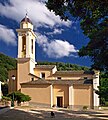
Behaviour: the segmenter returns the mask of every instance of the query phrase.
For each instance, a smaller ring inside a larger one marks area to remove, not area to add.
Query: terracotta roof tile
[[[52,84],[50,82],[43,79],[39,79],[37,80],[24,83],[21,83],[21,85],[25,85],[38,84]]]
[[[38,69],[52,69],[56,66],[54,65],[36,65],[35,68]]]
[[[47,80],[43,79],[39,79],[37,80],[24,83],[21,83],[21,85],[29,85],[33,84],[31,85],[38,84],[50,84],[48,85],[53,84],[59,84],[63,85],[64,83],[64,85],[77,84],[89,84],[87,85],[92,84],[92,79],[88,79],[84,80],[86,79],[74,80]]]
[[[94,72],[90,71],[86,71],[80,70],[82,71],[58,71],[53,75],[61,75],[66,74],[66,75],[79,74],[94,74]]]

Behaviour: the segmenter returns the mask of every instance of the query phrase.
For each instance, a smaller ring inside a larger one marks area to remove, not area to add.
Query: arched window
[[[22,38],[22,56],[25,57],[26,55],[26,38],[25,34]]]

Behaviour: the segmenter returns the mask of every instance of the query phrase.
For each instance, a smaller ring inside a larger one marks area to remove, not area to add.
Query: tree
[[[5,82],[8,78],[8,70],[15,69],[16,69],[16,65],[17,67],[16,63],[17,63],[16,59],[12,58],[1,53],[0,54],[0,81]]]
[[[84,0],[86,1],[80,0],[48,0],[48,2],[46,4],[49,10],[53,10],[54,11],[56,15],[58,15],[64,20],[70,19],[71,16],[75,18],[80,21],[81,29],[82,27],[83,32],[90,40],[87,46],[83,46],[79,51],[79,56],[89,56],[91,59],[93,63],[92,68],[108,71],[108,1],[106,0],[100,1],[102,0]]]
[[[38,65],[56,65],[58,70],[58,71],[62,71],[60,70],[65,71],[77,70],[81,70],[88,71],[91,69],[85,66],[82,66],[74,64],[69,63],[57,62],[38,62]]]
[[[14,99],[19,103],[29,101],[31,100],[31,97],[28,95],[26,95],[18,91],[16,91],[16,92],[8,94],[7,97],[11,97],[9,98],[13,99],[13,93],[14,95]]]
[[[99,96],[101,101],[100,101],[102,105],[106,103],[106,100],[108,103],[108,74],[104,73],[101,73],[100,76],[100,82],[99,91],[96,91],[96,92]]]
[[[1,87],[2,92],[3,96],[6,96],[8,93],[8,84],[4,83],[6,84],[2,84]]]

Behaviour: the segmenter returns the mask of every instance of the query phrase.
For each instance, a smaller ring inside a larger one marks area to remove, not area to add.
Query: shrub
[[[18,91],[8,94],[8,98],[9,96],[12,100],[13,96],[14,93],[14,100],[15,100],[19,103],[27,101],[30,101],[31,99],[31,97],[22,93]]]
[[[2,96],[2,101],[11,101],[11,98],[10,97]]]
[[[87,110],[88,108],[88,106],[83,106],[83,110]]]
[[[105,104],[105,106],[108,106],[108,101],[106,101]]]
[[[11,106],[11,98],[10,97],[2,96],[1,103],[3,105],[7,106]]]

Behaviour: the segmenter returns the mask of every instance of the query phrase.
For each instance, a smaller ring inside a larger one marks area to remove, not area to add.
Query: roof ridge
[[[57,66],[55,65],[38,65],[38,64],[35,66]]]
[[[59,72],[84,72],[84,70],[71,70],[67,71],[69,70],[64,71],[60,70],[62,71],[56,71]]]

